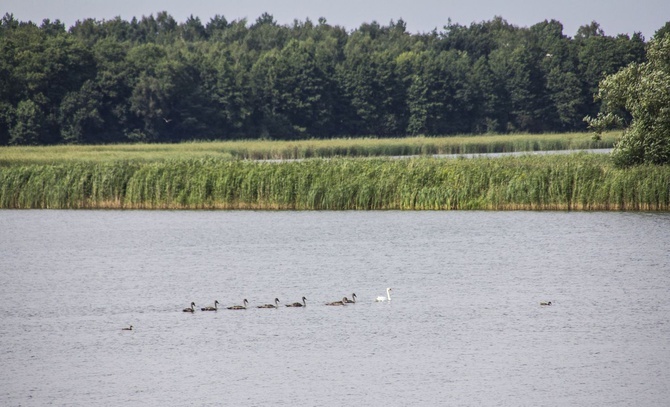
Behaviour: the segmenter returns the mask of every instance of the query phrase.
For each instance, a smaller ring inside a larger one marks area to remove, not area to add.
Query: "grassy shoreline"
[[[567,155],[461,159],[449,160],[425,157],[396,160],[385,158],[358,159],[342,158],[279,162],[232,160],[217,158],[173,159],[150,162],[114,161],[0,166],[0,208],[107,209],[247,209],[270,210],[611,210],[670,211],[670,167],[644,166],[623,170],[614,168],[606,155],[578,153]]]
[[[344,139],[289,141],[225,141],[170,144],[77,145],[0,147],[0,167],[36,164],[60,164],[74,162],[103,162],[126,161],[149,162],[169,160],[208,159],[212,158],[232,160],[237,159],[265,160],[272,159],[303,159],[308,158],[404,156],[443,154],[475,154],[509,152],[611,148],[619,134],[615,131],[604,135],[601,141],[593,141],[591,133],[577,133],[530,135],[523,134],[511,135],[491,135],[444,137],[419,137],[388,139]]]

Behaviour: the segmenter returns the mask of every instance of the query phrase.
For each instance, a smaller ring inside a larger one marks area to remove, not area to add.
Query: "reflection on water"
[[[670,397],[670,253],[670,214],[630,213],[500,212],[243,212],[167,211],[0,211],[0,344],[0,406],[74,405],[249,405],[506,405],[601,406],[664,405]],[[247,310],[199,311],[219,300],[221,309],[246,300],[251,304]],[[336,307],[323,305],[357,293],[358,303]],[[279,309],[259,309],[255,306],[273,302],[276,296],[281,301]],[[373,302],[392,286],[392,302]],[[288,308],[282,305],[300,301],[305,295],[307,307]],[[181,312],[193,301],[198,309],[193,314]],[[121,331],[132,323],[133,331]]]

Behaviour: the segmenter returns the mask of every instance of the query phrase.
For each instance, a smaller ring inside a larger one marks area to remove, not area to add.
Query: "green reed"
[[[490,210],[670,210],[670,167],[645,166],[622,170],[612,167],[608,155],[583,154],[462,159],[413,158],[409,159],[372,158],[368,159],[317,159],[283,162],[263,162],[207,158],[148,162],[73,163],[52,165],[19,165],[0,168],[0,208],[135,208],[158,209],[282,209],[305,210],[438,210],[465,209]]]
[[[165,160],[212,159],[299,159],[319,157],[362,157],[485,153],[602,148],[612,148],[618,134],[613,132],[604,135],[602,141],[593,141],[590,133],[499,135],[445,137],[420,137],[385,139],[374,138],[290,141],[239,141],[193,142],[172,144],[79,145],[0,147],[0,166],[39,164],[60,164],[72,162],[86,162],[103,163],[121,161],[152,162]]]

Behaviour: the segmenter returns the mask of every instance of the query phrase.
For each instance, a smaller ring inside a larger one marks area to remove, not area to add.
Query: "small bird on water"
[[[346,305],[348,301],[347,297],[342,297],[344,298],[340,301],[336,301],[327,303],[324,305],[333,306],[339,306]]]
[[[306,305],[306,297],[303,296],[302,299],[302,303],[298,302],[296,302],[289,304],[285,304],[286,307],[305,307]]]
[[[184,312],[194,313],[195,309],[195,303],[193,302],[191,302],[190,307],[183,309],[183,313]]]

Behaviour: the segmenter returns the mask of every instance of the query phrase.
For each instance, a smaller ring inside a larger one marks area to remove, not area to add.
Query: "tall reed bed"
[[[573,154],[569,155],[463,159],[416,158],[412,159],[317,159],[289,162],[261,162],[213,159],[175,160],[145,163],[132,162],[86,163],[0,167],[0,208],[134,208],[157,209],[284,209],[307,210],[444,210],[461,209],[494,210],[670,210],[670,167],[646,166],[623,170],[611,167],[608,157],[594,154]]]
[[[0,147],[0,166],[23,164],[54,164],[70,162],[110,162],[122,160],[148,162],[169,159],[177,160],[211,158],[232,159],[302,159],[307,158],[400,156],[444,154],[478,154],[485,153],[602,148],[612,148],[618,133],[611,132],[604,135],[602,141],[593,141],[590,133],[579,133],[528,135],[495,135],[448,137],[419,137],[388,139],[344,139],[289,141],[251,141],[195,142],[175,144],[80,145],[9,147]]]

